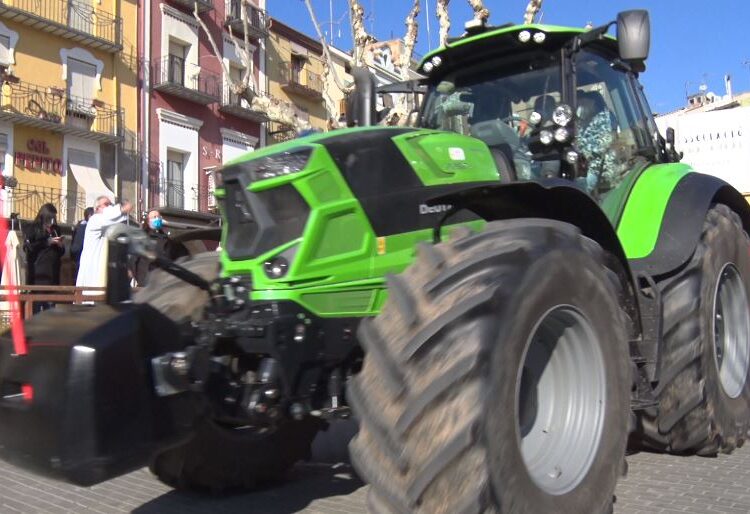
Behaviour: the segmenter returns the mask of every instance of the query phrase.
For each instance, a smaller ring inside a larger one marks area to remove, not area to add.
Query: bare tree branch
[[[243,24],[245,31],[244,48],[241,48],[230,31],[230,35],[241,62],[246,66],[243,80],[239,83],[232,77],[230,67],[225,61],[212,35],[204,21],[199,16],[197,1],[194,5],[193,15],[206,34],[215,56],[221,64],[227,84],[232,92],[247,102],[250,109],[264,113],[269,120],[293,127],[297,132],[311,128],[309,122],[300,119],[292,106],[288,103],[272,97],[257,94],[254,75],[251,71],[249,76],[247,70],[252,68],[252,54],[247,34],[247,17],[245,12]],[[251,86],[249,77],[252,77],[253,85]],[[243,7],[247,0],[243,0]]]
[[[325,38],[321,30],[320,25],[315,14],[312,6],[310,0],[303,0],[306,6],[315,28],[322,46],[327,70],[324,75],[330,74],[334,80],[335,85],[344,93],[347,94],[352,91],[352,84],[347,84],[345,85],[338,75],[333,65],[333,61],[331,57],[329,48]]]
[[[530,0],[525,12],[524,19],[524,24],[533,24],[536,16],[541,9],[543,0]]]
[[[490,15],[490,11],[485,7],[482,0],[467,0],[474,12],[474,20],[479,21],[486,23]]]
[[[349,0],[350,11],[351,15],[351,21],[354,37],[353,62],[353,66],[362,66],[366,46],[375,41],[375,38],[368,33],[365,28],[364,17],[364,10],[358,0]]]
[[[413,53],[417,42],[419,26],[417,20],[420,10],[420,0],[413,0],[413,5],[408,15],[405,20],[406,32],[403,41],[404,47],[398,63],[400,69],[401,79],[406,80],[410,79],[409,72]],[[384,125],[404,125],[408,122],[409,112],[410,111],[408,103],[409,97],[407,94],[400,94],[395,97],[394,107],[387,115],[383,121]]]
[[[231,83],[231,76],[228,64],[223,60],[222,55],[217,46],[211,33],[203,20],[199,17],[198,2],[194,2],[193,16],[198,21],[208,38],[214,54],[220,62],[225,75]],[[239,89],[232,88],[233,92],[239,94],[241,93]]]
[[[417,41],[419,28],[417,18],[420,12],[420,0],[414,0],[412,8],[405,20],[406,32],[403,40],[404,44],[404,50],[401,56],[400,63],[401,75],[403,79],[409,79],[409,70],[413,54]]]
[[[451,23],[448,11],[448,5],[451,0],[437,0],[436,16],[439,21],[439,41],[442,46],[446,46]]]
[[[248,0],[241,0],[240,5],[241,14],[240,14],[243,27],[244,54],[246,62],[244,63],[245,68],[242,80],[244,86],[249,87],[252,79],[253,86],[255,86],[254,71],[252,52],[249,51],[250,47],[248,32],[249,26],[248,18],[247,16],[252,6]],[[257,92],[257,88],[252,88]]]

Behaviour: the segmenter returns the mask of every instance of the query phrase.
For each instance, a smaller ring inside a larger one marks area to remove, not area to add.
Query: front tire
[[[726,206],[718,204],[707,213],[700,241],[690,262],[679,274],[660,283],[664,312],[663,345],[658,385],[655,391],[659,406],[640,412],[634,439],[636,445],[650,449],[678,454],[715,455],[719,452],[729,453],[744,443],[750,423],[750,315],[748,293],[750,289],[750,241],[737,214]]]
[[[363,322],[358,335],[367,353],[362,371],[352,382],[348,394],[360,421],[360,431],[349,447],[354,466],[370,486],[368,501],[370,512],[428,514],[507,512],[610,513],[614,490],[623,467],[629,417],[630,368],[624,315],[617,301],[619,281],[604,265],[604,253],[596,243],[581,236],[571,225],[547,220],[525,219],[490,223],[483,232],[474,235],[463,230],[448,244],[422,245],[417,262],[402,275],[389,280],[389,299],[379,317]]]
[[[251,490],[261,485],[280,481],[297,461],[309,458],[312,441],[321,427],[320,420],[310,419],[285,423],[271,433],[261,435],[251,428],[222,426],[210,419],[203,420],[198,427],[195,434],[188,442],[159,454],[150,465],[150,470],[159,480],[176,489],[216,493],[227,490]]]

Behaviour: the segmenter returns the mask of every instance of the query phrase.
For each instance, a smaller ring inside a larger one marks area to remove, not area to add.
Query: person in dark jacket
[[[86,226],[91,215],[93,215],[94,211],[93,207],[87,207],[84,211],[84,219],[78,222],[76,226],[74,227],[72,235],[72,240],[70,248],[70,256],[74,263],[74,278],[77,277],[85,234]]]
[[[147,214],[142,226],[143,229],[154,242],[157,256],[171,260],[175,260],[180,257],[188,255],[188,251],[182,244],[176,243],[170,239],[168,235],[163,229],[163,219],[160,213],[157,209],[151,209]],[[145,257],[135,257],[131,262],[131,274],[134,279],[137,286],[142,287],[146,285],[148,281],[148,274],[156,267],[154,263]]]
[[[23,229],[25,239],[24,246],[27,262],[27,285],[60,285],[60,278],[61,258],[64,253],[64,245],[56,220],[57,210],[53,204],[44,204],[40,209],[34,221]],[[37,301],[34,305],[34,313],[52,306],[51,304]]]

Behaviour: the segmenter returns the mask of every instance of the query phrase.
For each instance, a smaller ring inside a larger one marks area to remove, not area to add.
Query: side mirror
[[[360,67],[356,67],[350,72],[354,79],[355,86],[354,90],[347,99],[347,108],[346,112],[347,122],[347,126],[368,126],[372,125],[377,121],[376,102],[376,91],[377,87],[374,75],[366,68]]]
[[[648,58],[650,47],[650,20],[648,11],[644,10],[631,10],[619,13],[617,19],[617,36],[619,47],[619,53],[622,60],[627,62],[637,71],[641,71],[645,70],[645,65],[644,61]]]

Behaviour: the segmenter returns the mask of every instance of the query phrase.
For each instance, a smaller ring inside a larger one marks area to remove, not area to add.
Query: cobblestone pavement
[[[298,465],[291,474],[290,481],[281,487],[261,491],[251,494],[211,497],[176,492],[163,485],[144,469],[91,488],[81,488],[38,478],[4,463],[0,463],[0,513],[111,513],[132,512],[138,514],[226,513],[259,514],[365,514],[365,488],[348,466],[310,463]],[[629,457],[630,470],[627,478],[618,485],[615,514],[706,513],[750,513],[750,448],[743,448],[731,455],[711,459],[695,457],[682,458],[643,453]]]

